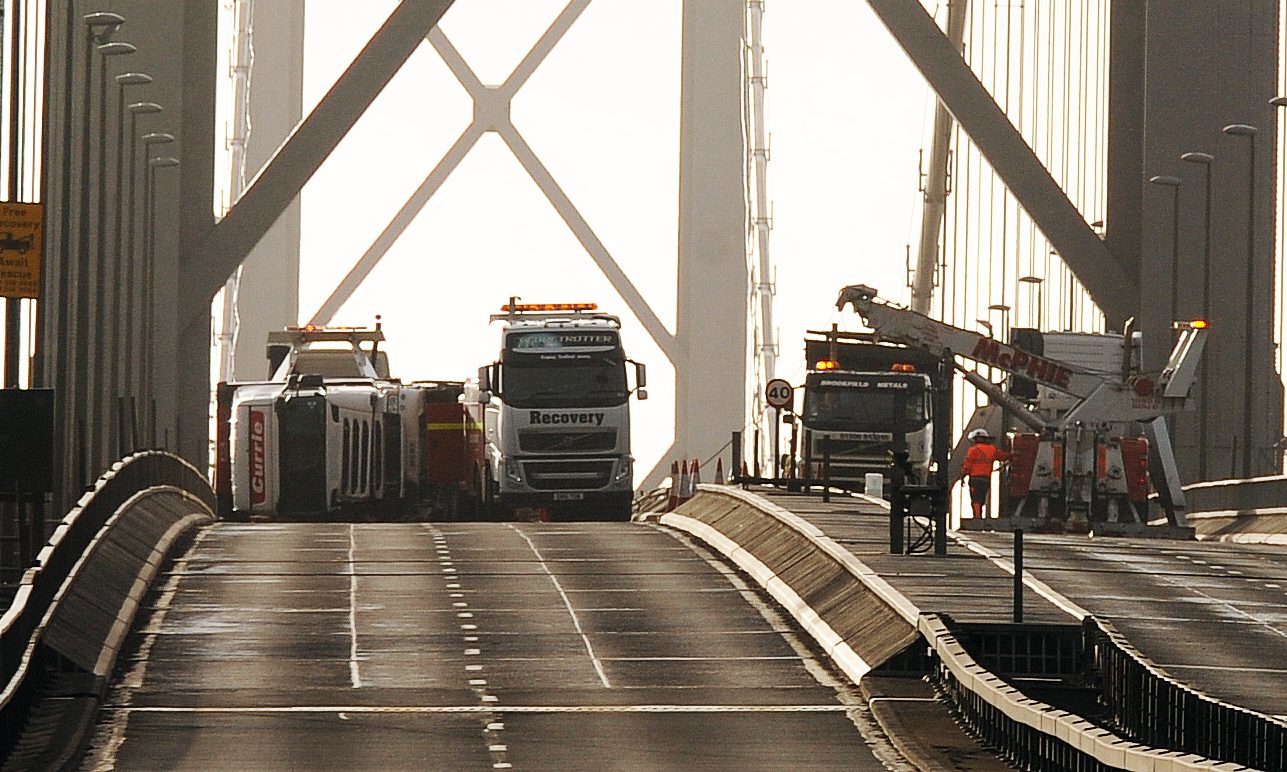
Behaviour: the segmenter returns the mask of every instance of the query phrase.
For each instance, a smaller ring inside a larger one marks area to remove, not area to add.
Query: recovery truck
[[[514,298],[490,319],[503,324],[500,359],[479,369],[477,378],[466,382],[461,400],[465,408],[469,451],[475,479],[474,493],[484,516],[501,517],[526,511],[554,519],[598,519],[629,520],[633,493],[633,461],[630,451],[630,397],[647,398],[645,366],[626,358],[622,345],[618,317],[598,312],[596,304],[518,304]],[[634,365],[635,387],[628,384],[626,364]]]
[[[876,343],[869,334],[842,332],[833,327],[830,331],[809,331],[805,341],[806,373],[803,408],[800,418],[803,476],[820,477],[820,466],[827,455],[830,486],[862,491],[867,473],[887,474],[892,453],[906,451],[913,483],[927,481],[932,459],[933,399],[938,372],[938,360],[922,350]]]
[[[1009,394],[987,378],[956,363],[956,370],[1031,431],[1018,433],[1013,437],[1006,514],[1011,518],[1031,519],[1038,527],[1083,529],[1089,526],[1102,533],[1138,531],[1109,524],[1146,525],[1150,483],[1171,527],[1186,530],[1185,503],[1164,417],[1185,408],[1205,344],[1205,322],[1178,324],[1180,334],[1164,370],[1154,378],[1138,370],[1132,321],[1121,336],[1103,336],[1116,350],[1117,368],[1098,370],[1050,358],[969,330],[958,328],[877,298],[877,290],[862,284],[842,288],[836,303],[838,310],[851,305],[880,340],[920,349],[935,357],[956,356],[1008,374],[1012,388]],[[1035,396],[1025,400],[1013,392],[1023,378],[1031,382]]]

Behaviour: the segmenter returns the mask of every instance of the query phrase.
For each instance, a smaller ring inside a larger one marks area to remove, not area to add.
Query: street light
[[[1182,161],[1201,165],[1204,170],[1205,212],[1201,319],[1210,321],[1211,313],[1210,309],[1212,216],[1212,165],[1215,157],[1210,154],[1201,152],[1186,152],[1181,157]],[[1208,375],[1209,369],[1207,360],[1204,356],[1201,366],[1201,398],[1199,402],[1199,436],[1203,444],[1199,456],[1199,478],[1204,481],[1208,479],[1207,472],[1208,406],[1211,395],[1209,388]]]
[[[95,448],[101,453],[100,462],[105,465],[117,443],[116,432],[120,421],[108,421],[106,444],[100,445],[102,438],[98,436],[104,420],[111,412],[109,402],[118,380],[118,357],[107,349],[119,346],[119,338],[107,341],[106,330],[109,277],[115,277],[118,272],[107,246],[107,211],[106,202],[107,180],[107,58],[136,53],[136,47],[126,42],[109,42],[97,45],[95,50],[102,59],[99,75],[99,105],[97,191],[96,239],[95,248],[98,258],[97,281],[95,285],[95,322],[94,326],[97,385],[95,396]],[[114,303],[118,290],[114,285],[111,289],[112,311],[118,312]],[[105,369],[109,374],[105,380],[103,376]]]
[[[1000,312],[1001,316],[1001,335],[1003,339],[1008,338],[1008,315],[1011,310],[1011,306],[1004,304],[993,304],[989,306],[989,310]]]
[[[114,76],[118,91],[117,108],[117,133],[115,178],[116,186],[113,247],[115,260],[114,264],[115,270],[113,280],[117,290],[118,308],[125,313],[118,312],[113,319],[113,340],[125,342],[125,354],[130,351],[132,338],[128,334],[124,340],[121,336],[121,317],[132,312],[130,304],[132,297],[123,280],[122,273],[123,263],[133,258],[125,253],[124,246],[123,208],[126,148],[125,137],[126,109],[125,92],[127,87],[152,84],[153,79],[150,75],[140,72],[127,72]],[[120,366],[120,357],[114,357],[113,362],[114,380],[119,394],[126,395],[130,390],[130,377],[128,369]]]
[[[1243,456],[1242,471],[1244,479],[1251,477],[1252,419],[1252,406],[1253,398],[1252,385],[1254,380],[1255,358],[1252,354],[1254,309],[1255,206],[1256,138],[1259,131],[1256,127],[1245,124],[1233,124],[1223,127],[1222,132],[1228,135],[1248,137],[1249,144],[1247,259],[1245,277],[1244,313],[1245,317],[1244,342],[1244,352],[1247,357],[1247,369],[1244,375],[1243,434]]]
[[[1033,275],[1019,277],[1018,281],[1029,285],[1035,289],[1036,297],[1034,327],[1039,331],[1043,328],[1042,310],[1043,278]]]
[[[1182,182],[1180,178],[1174,176],[1158,175],[1149,178],[1148,183],[1172,189],[1172,226],[1171,285],[1169,322],[1173,322],[1177,319],[1178,305],[1178,284],[1179,262],[1178,230],[1179,212],[1179,189]]]
[[[124,283],[127,296],[125,306],[129,311],[130,328],[126,332],[126,337],[132,344],[141,339],[133,334],[133,325],[141,322],[135,308],[134,290],[137,278],[134,269],[140,258],[136,250],[136,236],[138,229],[138,212],[136,207],[138,154],[137,147],[137,120],[140,115],[154,115],[163,112],[163,107],[153,102],[139,102],[128,105],[127,110],[130,114],[128,188],[128,214],[124,219],[127,228],[126,247],[126,275]],[[133,356],[134,344],[126,347],[125,378],[131,385],[131,393],[136,394],[140,392],[142,383],[134,368]],[[145,159],[151,155],[144,153]]]
[[[154,337],[155,247],[156,169],[177,167],[180,163],[178,159],[170,157],[148,159],[148,176],[145,184],[146,240],[145,244],[143,280],[146,288],[142,297],[144,322],[143,339],[144,347],[143,362],[145,386],[150,403],[151,445],[156,448],[156,403],[154,395]]]

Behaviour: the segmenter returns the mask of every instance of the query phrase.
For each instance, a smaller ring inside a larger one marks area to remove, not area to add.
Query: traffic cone
[[[665,511],[669,512],[674,510],[679,504],[681,479],[678,461],[672,461],[672,467],[670,477],[671,479]]]
[[[715,478],[714,483],[721,485],[726,484],[726,481],[721,457],[717,459]]]
[[[692,474],[692,480],[690,492],[690,496],[695,494],[697,491],[697,487],[701,484],[700,467],[698,459],[694,458],[691,466]]]
[[[741,479],[745,480],[750,477],[749,470],[747,462],[743,461],[741,465]]]
[[[679,503],[682,504],[688,500],[691,496],[691,479],[689,469],[688,462],[686,459],[681,462],[681,470],[679,494]]]

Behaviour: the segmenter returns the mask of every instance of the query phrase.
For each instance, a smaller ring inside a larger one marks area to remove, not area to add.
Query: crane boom
[[[1078,398],[1080,404],[1067,414],[1067,419],[1103,422],[1139,421],[1147,420],[1183,407],[1205,344],[1204,327],[1192,326],[1184,330],[1156,387],[1147,378],[1132,382],[1126,373],[1103,374],[1027,352],[986,335],[952,326],[912,310],[879,299],[877,290],[867,285],[849,285],[842,289],[835,304],[838,310],[850,304],[880,339],[926,350],[939,357],[947,353],[984,364],[1011,374],[1028,378],[1040,384]]]

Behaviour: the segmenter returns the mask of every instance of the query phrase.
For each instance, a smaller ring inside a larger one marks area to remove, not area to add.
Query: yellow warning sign
[[[36,203],[7,203],[0,203],[0,296],[8,298],[38,298],[40,294],[42,253],[43,205]]]

